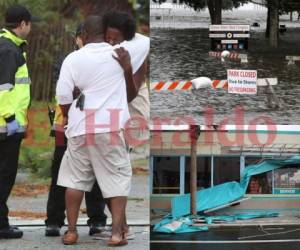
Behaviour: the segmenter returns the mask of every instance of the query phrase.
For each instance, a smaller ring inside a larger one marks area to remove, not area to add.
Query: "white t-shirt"
[[[133,72],[135,73],[145,60],[149,52],[150,44],[150,39],[140,34],[136,34],[135,38],[130,41],[126,41],[114,47],[106,43],[89,43],[81,49],[72,53],[64,60],[57,85],[56,94],[58,103],[62,105],[72,104],[69,111],[68,127],[66,133],[67,138],[73,137],[86,134],[111,132],[121,130],[130,117],[128,109],[127,99],[126,84],[123,70],[117,61],[112,57],[115,48],[122,46],[130,53]],[[76,107],[77,100],[73,100],[72,92],[75,86],[79,88],[85,96],[84,110],[82,111]]]

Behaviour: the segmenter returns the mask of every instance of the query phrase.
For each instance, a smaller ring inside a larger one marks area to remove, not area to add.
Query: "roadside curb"
[[[45,226],[45,221],[42,219],[32,219],[34,220],[27,219],[23,219],[15,217],[10,217],[9,220],[12,225],[23,227],[31,226],[35,227],[41,227]],[[150,226],[150,224],[149,220],[141,219],[128,219],[128,225],[131,226]],[[87,222],[88,218],[79,218],[77,224],[79,226],[87,226]],[[110,225],[111,223],[111,218],[108,218],[107,221],[107,225]]]

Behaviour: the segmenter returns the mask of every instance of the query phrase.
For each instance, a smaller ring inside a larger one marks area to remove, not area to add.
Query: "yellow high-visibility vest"
[[[64,133],[64,129],[63,116],[62,111],[59,105],[60,104],[56,104],[55,113],[54,124],[53,122],[52,130],[57,131],[55,132],[60,132]]]
[[[31,81],[30,79],[26,62],[18,68],[15,77],[15,85],[7,86],[11,84],[0,85],[0,134],[7,134],[6,122],[5,119],[11,117],[9,116],[15,115],[15,119],[16,119],[20,126],[18,133],[25,133],[27,126],[28,122],[27,117],[28,108],[30,103],[30,87]],[[21,45],[27,42],[6,29],[2,29],[2,33],[0,33],[0,37],[4,37],[10,40],[19,47]],[[23,55],[26,61],[26,54],[24,51]]]

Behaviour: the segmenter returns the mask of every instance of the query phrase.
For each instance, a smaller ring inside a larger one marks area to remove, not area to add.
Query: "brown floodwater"
[[[280,44],[278,49],[274,49],[270,48],[262,30],[251,31],[251,38],[249,42],[248,59],[248,64],[242,64],[237,61],[233,61],[221,62],[220,59],[207,56],[210,49],[210,42],[208,36],[208,29],[203,28],[189,29],[151,29],[151,54],[150,58],[151,82],[162,80],[190,80],[201,76],[205,76],[214,79],[226,79],[226,75],[227,69],[250,69],[257,70],[258,74],[258,78],[277,77],[279,82],[274,88],[284,107],[280,110],[268,107],[266,92],[261,87],[257,95],[246,95],[228,94],[226,90],[219,89],[215,90],[210,88],[202,89],[195,91],[185,91],[151,92],[151,117],[169,117],[173,119],[179,116],[190,116],[199,124],[205,124],[204,119],[205,109],[208,105],[214,109],[214,119],[213,123],[219,123],[225,118],[232,115],[234,109],[238,106],[243,106],[245,113],[245,123],[248,123],[255,118],[262,116],[268,116],[277,124],[300,124],[300,62],[288,67],[285,55],[300,55],[300,27],[288,28],[286,33],[280,36]]]

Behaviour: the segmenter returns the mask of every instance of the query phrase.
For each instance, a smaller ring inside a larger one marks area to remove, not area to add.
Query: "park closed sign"
[[[257,71],[255,70],[241,70],[229,69],[227,71],[228,89],[228,93],[243,94],[257,94]]]

